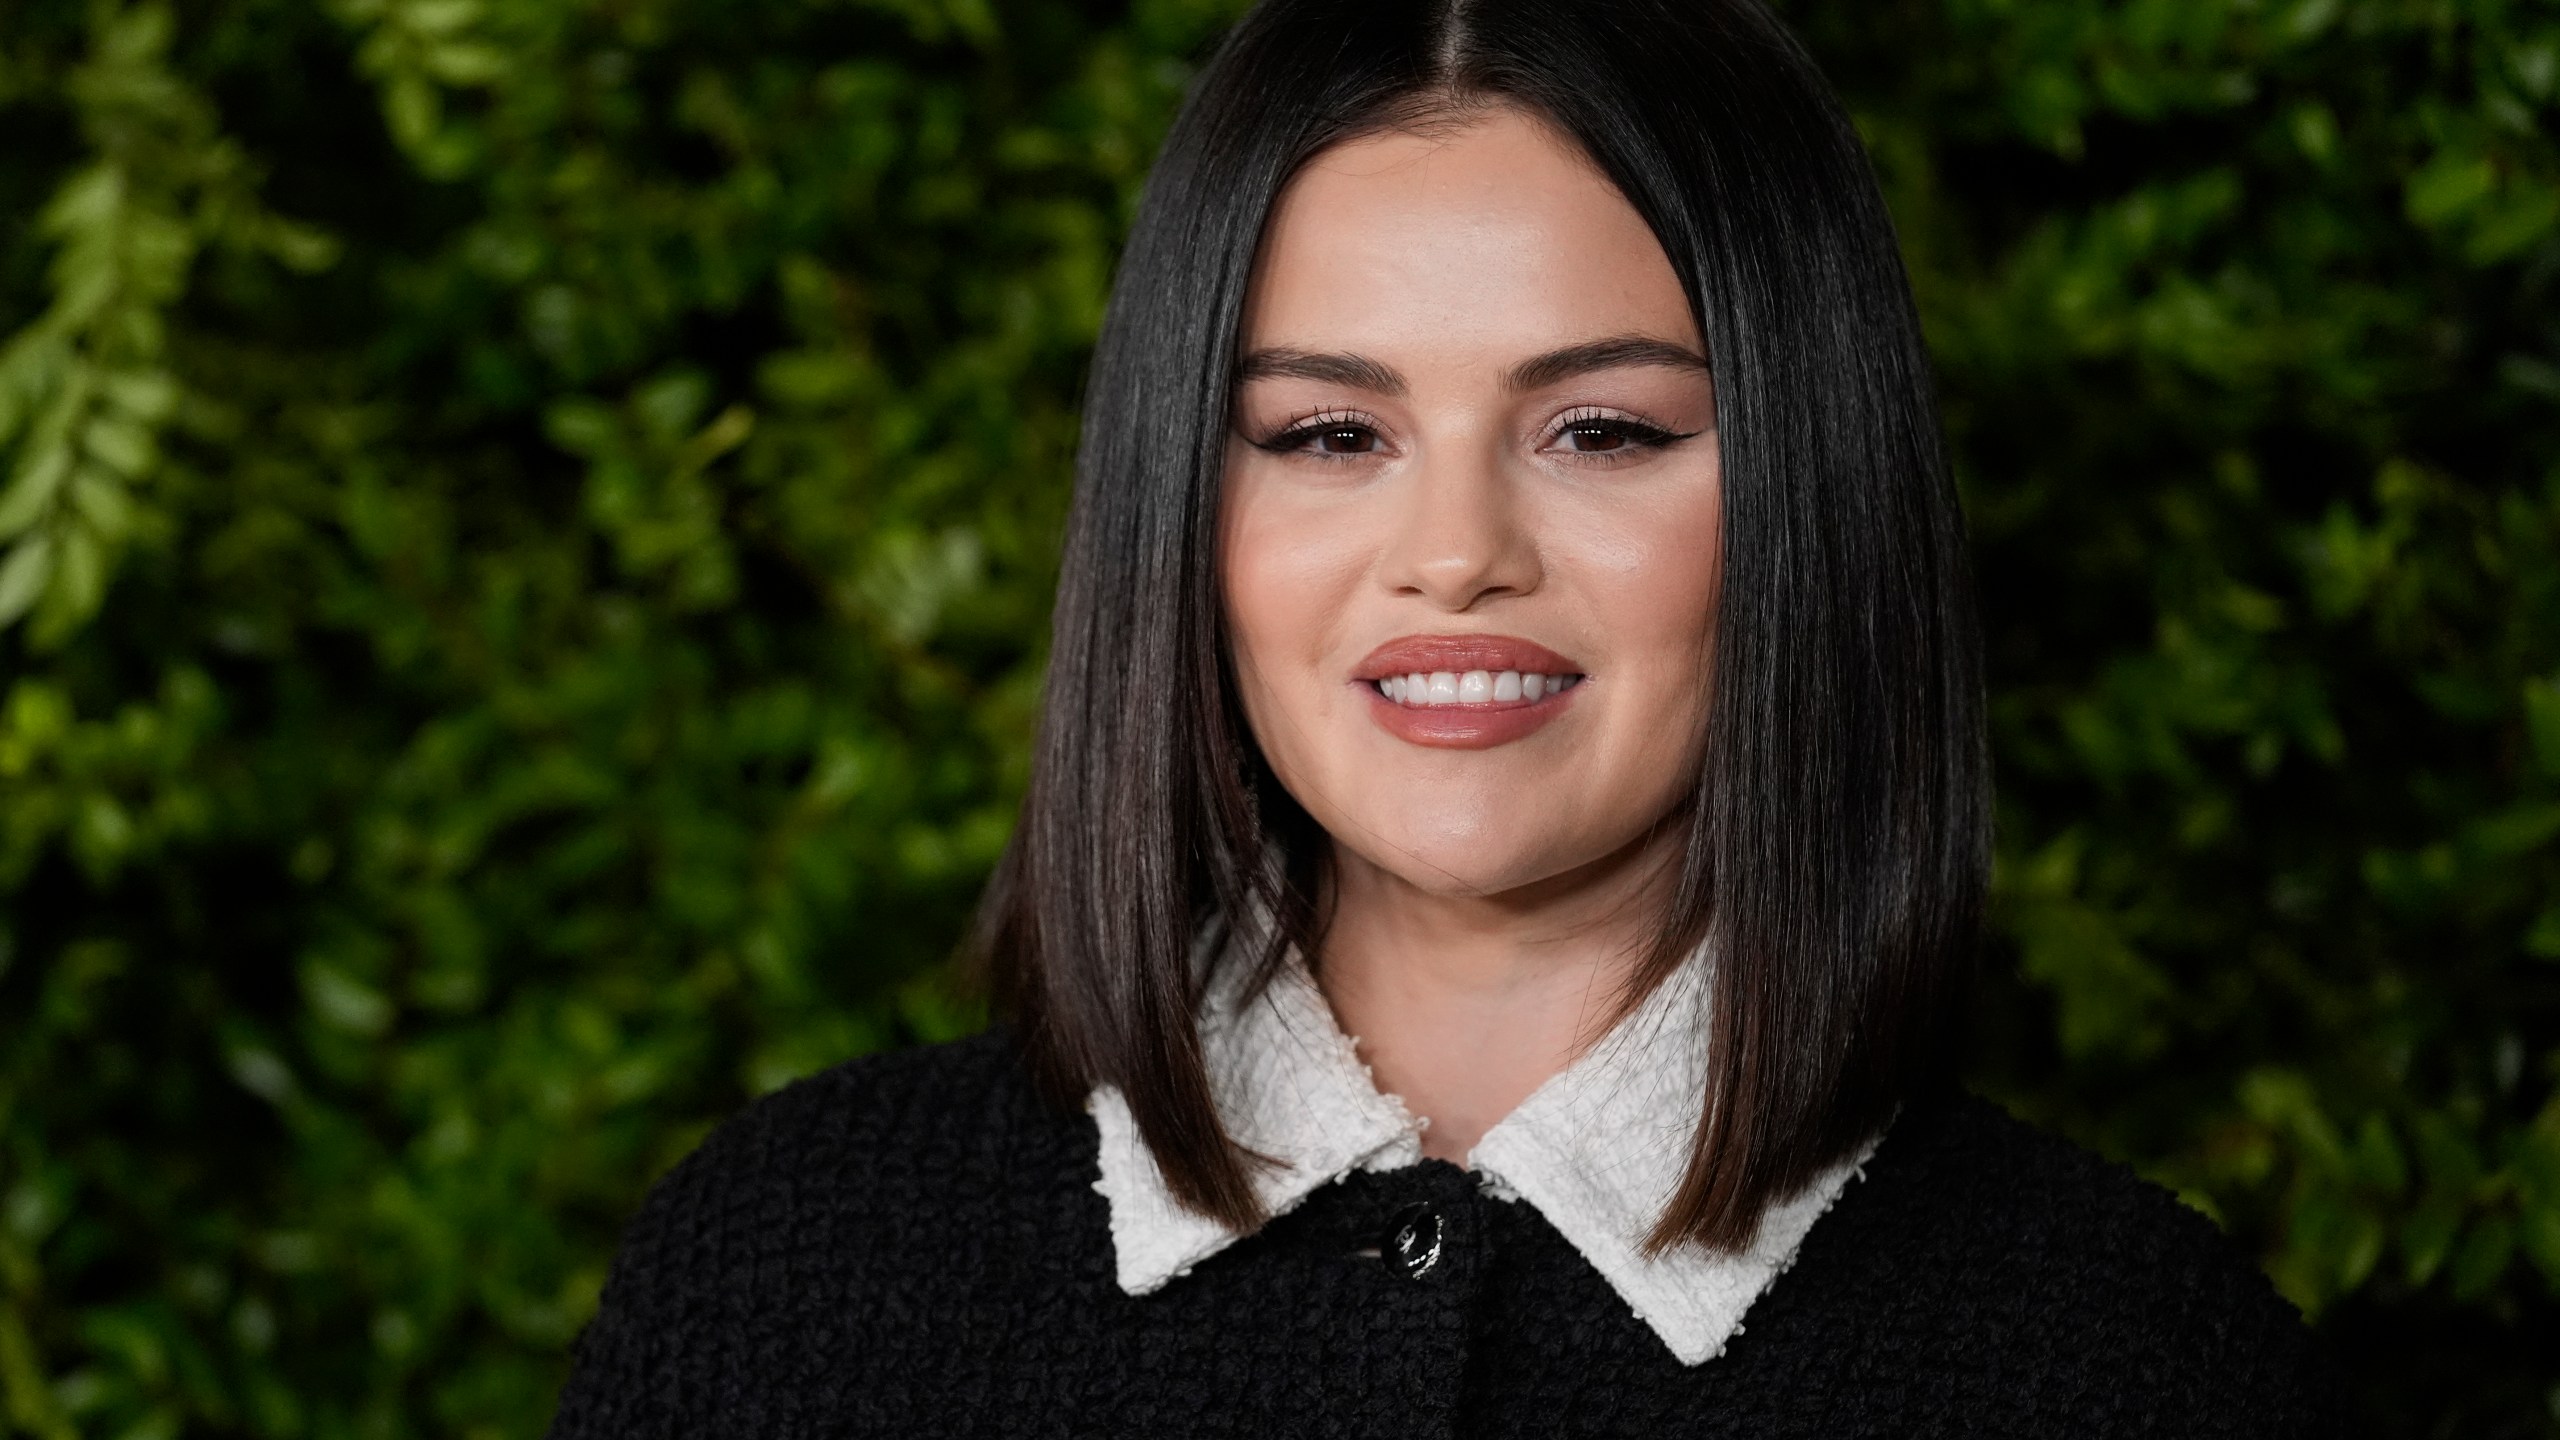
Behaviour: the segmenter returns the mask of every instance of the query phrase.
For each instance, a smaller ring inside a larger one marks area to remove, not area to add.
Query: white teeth
[[[1386,698],[1402,706],[1532,702],[1569,688],[1583,677],[1575,674],[1545,675],[1532,672],[1475,670],[1466,672],[1439,672],[1390,676],[1372,682]]]

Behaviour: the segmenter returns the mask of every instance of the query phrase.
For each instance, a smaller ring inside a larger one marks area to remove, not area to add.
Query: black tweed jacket
[[[2128,1171],[2024,1125],[1982,1100],[1953,1095],[1908,1109],[1720,1357],[1685,1368],[1533,1207],[1486,1197],[1460,1168],[1440,1162],[1347,1177],[1155,1294],[1131,1298],[1117,1289],[1092,1121],[1042,1104],[1001,1036],[849,1063],[763,1100],[726,1125],[658,1185],[630,1229],[553,1421],[554,1440],[975,1436],[1049,1437],[1944,1436],[2329,1436],[2345,1428],[2338,1380],[2296,1314],[2209,1222]],[[1421,1214],[1438,1236],[1439,1255],[1416,1277],[1389,1237]]]

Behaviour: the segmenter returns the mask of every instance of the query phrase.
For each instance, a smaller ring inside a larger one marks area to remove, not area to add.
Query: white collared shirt
[[[1642,1245],[1681,1180],[1705,1090],[1707,964],[1693,958],[1586,1054],[1552,1078],[1481,1138],[1466,1162],[1489,1196],[1532,1205],[1603,1276],[1684,1365],[1720,1355],[1755,1299],[1791,1264],[1803,1238],[1872,1153],[1873,1142],[1766,1215],[1749,1249],[1729,1255],[1686,1244],[1649,1257]],[[1213,976],[1200,1024],[1212,1094],[1233,1140],[1277,1162],[1251,1180],[1267,1214],[1278,1215],[1353,1170],[1386,1171],[1420,1162],[1422,1122],[1396,1097],[1381,1093],[1306,970],[1293,958],[1257,998],[1244,1003],[1242,965],[1225,965]],[[1154,1292],[1244,1236],[1175,1202],[1118,1089],[1103,1085],[1087,1099],[1100,1133],[1100,1192],[1108,1201],[1119,1285],[1132,1296]]]

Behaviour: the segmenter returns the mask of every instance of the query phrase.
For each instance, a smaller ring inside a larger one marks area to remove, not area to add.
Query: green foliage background
[[[848,1055],[976,1024],[942,966],[1019,793],[1083,358],[1143,165],[1231,0],[231,0],[14,0],[0,21],[0,1431],[46,1437],[535,1435],[624,1217],[649,1178],[748,1096]],[[2560,6],[2530,0],[1791,0],[1870,136],[1915,267],[1979,547],[2003,790],[1997,925],[1975,1069],[1985,1089],[2178,1187],[2230,1227],[2338,1344],[2384,1434],[2560,1435],[2560,522]]]

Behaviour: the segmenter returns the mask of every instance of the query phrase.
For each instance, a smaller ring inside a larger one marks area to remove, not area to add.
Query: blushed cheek
[[[1664,506],[1647,531],[1656,538],[1649,574],[1647,611],[1663,631],[1680,633],[1697,656],[1703,683],[1719,594],[1722,551],[1721,466],[1711,456],[1701,467],[1695,483]]]
[[[1721,539],[1715,511],[1711,506],[1703,516],[1689,516],[1685,525],[1667,528],[1662,545],[1638,598],[1649,625],[1671,645],[1694,658],[1694,679],[1702,686],[1707,678],[1720,587]]]
[[[1268,675],[1275,667],[1286,668],[1297,646],[1288,594],[1296,588],[1286,525],[1275,524],[1268,505],[1261,503],[1248,491],[1231,499],[1222,518],[1220,568],[1229,639],[1239,674]]]
[[[1589,573],[1610,592],[1603,608],[1629,656],[1639,656],[1646,677],[1636,710],[1650,720],[1640,742],[1645,767],[1685,774],[1693,770],[1707,715],[1721,565],[1721,513],[1719,489],[1711,472],[1703,487],[1616,518],[1606,535],[1593,537]]]
[[[1339,507],[1312,505],[1284,491],[1276,494],[1253,485],[1250,477],[1233,477],[1221,518],[1219,567],[1231,657],[1247,717],[1258,743],[1285,783],[1303,782],[1305,767],[1322,759],[1307,747],[1322,743],[1324,711],[1341,702],[1346,674],[1331,673],[1357,657],[1336,656],[1348,601],[1363,572],[1358,527]]]
[[[1268,598],[1275,585],[1268,568],[1268,552],[1253,541],[1250,519],[1238,502],[1230,498],[1221,517],[1218,564],[1225,646],[1246,718],[1257,737],[1266,729],[1268,656],[1279,639],[1268,633],[1274,608]]]

